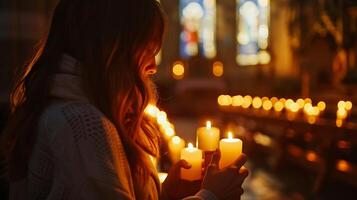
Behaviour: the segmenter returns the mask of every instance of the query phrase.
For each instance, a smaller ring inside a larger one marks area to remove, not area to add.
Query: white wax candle
[[[189,169],[187,169],[181,168],[181,177],[183,180],[187,180],[192,181],[201,179],[202,171],[202,151],[196,148],[195,149],[191,143],[189,143],[187,148],[182,149],[181,154],[181,159],[183,159],[187,161],[187,162],[191,164],[191,168]]]
[[[233,135],[230,131],[228,134],[228,138],[222,139],[220,142],[219,146],[221,153],[221,158],[219,164],[219,168],[221,169],[228,166],[232,164],[237,160],[239,156],[242,152],[242,142],[240,139],[234,138],[233,139]]]
[[[201,127],[197,129],[197,134],[198,148],[204,151],[215,151],[218,147],[219,140],[220,136],[220,132],[218,128],[214,127],[211,126],[211,122],[207,120],[206,127]]]
[[[177,163],[180,159],[181,150],[185,147],[185,141],[179,137],[178,136],[174,136],[169,142],[168,146],[169,148],[169,153],[170,157],[173,162],[173,163]]]

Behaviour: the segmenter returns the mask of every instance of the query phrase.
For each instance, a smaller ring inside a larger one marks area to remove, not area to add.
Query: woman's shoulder
[[[41,116],[40,122],[41,120],[48,122],[53,121],[61,122],[64,120],[71,121],[77,118],[104,118],[104,114],[98,109],[93,105],[87,102],[56,102],[51,104],[46,108],[45,108]]]
[[[69,131],[76,131],[80,129],[90,130],[107,129],[115,129],[111,121],[98,109],[93,105],[89,103],[85,102],[59,102],[52,104],[46,108],[41,116],[40,121],[40,129],[44,127],[46,132],[57,132],[61,130],[66,129]]]

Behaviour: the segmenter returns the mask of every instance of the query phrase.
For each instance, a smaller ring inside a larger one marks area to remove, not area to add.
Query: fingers
[[[238,168],[240,168],[244,165],[247,160],[247,156],[246,155],[242,153],[239,157],[235,162],[233,165]]]
[[[211,163],[211,164],[207,166],[207,170],[206,173],[210,174],[214,173],[218,171],[218,165]]]
[[[175,166],[180,169],[181,168],[183,168],[188,169],[192,167],[192,165],[185,160],[181,159],[183,160],[181,160],[177,163],[176,164]]]
[[[249,175],[249,171],[246,167],[242,166],[239,171],[239,175],[240,174],[243,176],[247,177]]]
[[[248,176],[249,175],[249,171],[246,169],[241,169],[238,175],[232,184],[232,186],[236,188],[241,187],[244,181]]]
[[[183,168],[187,169],[191,168],[191,164],[184,160],[181,160],[179,161],[171,167],[169,174],[171,175],[172,174],[179,174],[181,168]]]
[[[212,173],[216,171],[218,171],[218,166],[221,155],[220,157],[220,151],[218,150],[216,151],[215,151],[211,159],[210,163],[207,167],[207,173]]]
[[[216,150],[213,154],[212,158],[210,162],[210,165],[214,164],[212,165],[217,165],[218,166],[221,155],[219,150]]]

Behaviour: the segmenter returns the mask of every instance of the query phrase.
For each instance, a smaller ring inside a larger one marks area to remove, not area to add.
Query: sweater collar
[[[59,68],[58,72],[54,74],[50,92],[50,96],[54,98],[72,101],[83,101],[88,102],[88,99],[85,94],[83,90],[83,86],[82,81],[79,62],[74,58],[67,54],[63,54],[59,63]]]

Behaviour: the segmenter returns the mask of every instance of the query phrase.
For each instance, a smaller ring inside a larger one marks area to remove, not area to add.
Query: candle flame
[[[206,128],[209,129],[212,127],[211,121],[207,121],[206,124]]]
[[[172,142],[175,144],[179,144],[181,142],[181,138],[177,136],[175,136],[172,138]]]
[[[228,139],[233,139],[233,133],[232,132],[228,132]]]
[[[188,147],[189,149],[193,149],[194,148],[192,143],[188,143]]]

